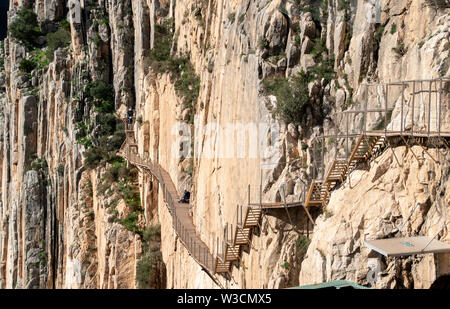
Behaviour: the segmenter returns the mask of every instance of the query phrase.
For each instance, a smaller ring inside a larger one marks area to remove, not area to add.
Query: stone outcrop
[[[373,252],[362,243],[366,240],[421,235],[434,236],[438,233],[441,241],[448,242],[449,235],[445,226],[450,204],[448,154],[445,156],[437,151],[430,151],[429,155],[419,146],[412,147],[409,152],[405,145],[392,150],[388,149],[371,163],[369,170],[357,170],[352,173],[346,183],[333,192],[326,211],[317,219],[313,237],[305,258],[302,263],[302,269],[299,280],[302,285],[339,280],[347,280],[378,288],[428,288],[439,276],[448,274],[448,267],[437,267],[449,258],[446,254],[412,256],[400,259],[396,258],[386,258]],[[441,157],[440,165],[433,160]],[[370,272],[376,270],[376,277]],[[421,204],[416,208],[417,203]]]

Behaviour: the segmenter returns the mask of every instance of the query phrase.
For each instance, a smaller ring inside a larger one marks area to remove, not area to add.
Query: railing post
[[[430,136],[431,122],[431,99],[432,85],[432,81],[429,81],[429,94],[428,115],[428,137]]]
[[[346,156],[348,159],[349,155],[349,120],[350,116],[349,118],[350,113],[347,113],[345,114],[347,119],[346,120],[346,145],[347,143],[346,150]]]
[[[412,104],[411,121],[411,135],[413,135],[414,129],[414,123],[415,105],[416,87],[416,83],[417,82],[413,81],[413,91]]]
[[[240,221],[242,226],[244,226],[243,217],[243,207],[244,206],[240,205]]]
[[[226,223],[225,228],[225,232],[224,237],[226,243],[228,236],[228,223]]]
[[[438,105],[439,103],[438,116],[438,137],[440,137],[441,133],[441,117],[442,99],[443,87],[442,82],[442,78],[440,78],[440,88],[438,94],[439,92],[439,98]]]
[[[324,158],[325,156],[325,146],[326,148],[325,140],[325,136],[322,137],[321,154],[321,162],[320,162],[323,173],[326,173],[325,172],[326,166]],[[318,175],[320,174],[320,170],[318,166],[315,168],[319,169],[317,173]],[[322,176],[323,179],[324,175],[324,174]],[[335,137],[336,139],[336,136]]]
[[[401,115],[400,132],[402,136],[403,134],[403,125],[404,119],[403,121],[404,107],[404,97],[405,85],[406,84],[402,83],[402,94],[401,111]]]
[[[367,113],[368,99],[368,95],[369,87],[366,83],[365,88],[366,88],[365,95],[364,115],[363,120],[364,126],[363,131],[364,135],[366,135],[367,129]]]
[[[232,244],[234,244],[233,239],[234,234],[233,231],[233,226],[234,225],[230,224],[230,232],[231,230],[230,237],[230,244],[234,245]]]
[[[388,96],[389,86],[390,85],[386,84],[385,93],[385,125],[384,123],[385,129],[384,127],[385,133],[385,138],[387,135],[387,126],[388,124],[387,120],[388,108]]]

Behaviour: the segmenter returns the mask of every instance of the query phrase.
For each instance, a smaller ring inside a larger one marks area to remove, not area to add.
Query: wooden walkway
[[[367,84],[362,89],[363,98],[360,106],[338,113],[343,115],[342,121],[345,131],[323,136],[323,145],[326,137],[335,142],[337,147],[341,147],[342,143],[337,143],[338,139],[346,141],[345,158],[337,158],[331,162],[322,179],[312,180],[305,201],[305,206],[326,206],[330,198],[330,192],[339,184],[345,181],[350,172],[360,163],[366,162],[378,155],[395,140],[399,141],[409,147],[410,141],[423,146],[426,153],[425,144],[448,148],[450,136],[448,118],[448,87],[450,79],[445,78],[430,80],[419,80],[396,82],[381,84]],[[382,124],[381,128],[368,128],[368,115],[373,113],[381,115]],[[362,116],[361,128],[358,126],[357,132],[350,132],[350,123],[354,121],[357,115]],[[353,149],[349,154],[350,144],[350,139],[357,139]],[[372,97],[371,105],[375,104],[379,106],[367,108]],[[398,112],[392,121],[392,114],[397,108]],[[392,92],[398,96],[392,96]]]
[[[444,141],[443,145],[448,146],[448,140],[450,132],[444,132],[445,127],[441,125],[442,95],[439,95],[439,105],[437,127],[437,132],[431,131],[431,98],[428,103],[427,132],[413,131],[407,131],[402,117],[401,131],[377,130],[366,130],[367,112],[380,112],[380,109],[367,109],[355,111],[345,111],[350,115],[354,113],[364,113],[364,127],[357,133],[353,134],[349,133],[349,116],[347,116],[347,132],[342,136],[333,136],[347,139],[347,150],[349,151],[349,138],[357,138],[356,142],[351,153],[347,153],[345,158],[335,158],[321,180],[313,180],[303,201],[288,203],[264,203],[260,200],[257,204],[250,201],[250,193],[246,206],[237,206],[235,224],[226,224],[222,242],[217,237],[216,245],[209,249],[197,233],[192,218],[189,214],[189,205],[178,203],[179,196],[175,186],[168,172],[163,169],[158,163],[154,162],[148,157],[142,157],[138,153],[132,125],[126,125],[126,139],[119,153],[123,157],[130,163],[140,168],[154,177],[160,184],[164,199],[173,220],[173,227],[181,242],[192,257],[220,287],[215,274],[230,274],[232,263],[240,261],[243,247],[247,246],[252,247],[252,238],[254,229],[259,225],[264,210],[275,209],[287,209],[293,207],[304,207],[310,221],[314,222],[308,210],[312,206],[326,206],[329,202],[331,191],[339,184],[345,181],[350,172],[356,168],[359,163],[366,162],[379,155],[389,144],[390,139],[398,137],[407,143],[407,139],[429,139],[433,145],[433,137]],[[386,89],[385,98],[384,117],[385,123],[388,123],[388,112],[394,109],[388,106],[388,93]],[[411,123],[415,124],[414,119],[414,102],[416,81],[412,84],[413,92]],[[405,83],[400,83],[404,92],[406,88]],[[443,92],[442,81],[440,79],[441,89],[439,93]],[[401,115],[403,116],[403,101],[401,107]],[[433,91],[430,83],[429,94]]]
[[[337,185],[344,182],[351,171],[353,171],[358,163],[366,162],[380,154],[388,145],[388,139],[397,137],[402,139],[407,144],[406,138],[416,138],[420,139],[439,138],[443,140],[446,147],[449,143],[447,141],[450,136],[449,132],[443,132],[438,136],[430,136],[417,132],[417,134],[400,134],[400,132],[389,132],[385,135],[378,131],[369,131],[365,134],[361,134],[358,139],[349,158],[338,158],[333,161],[327,171],[323,180],[313,180],[309,188],[305,202],[305,207],[317,206],[321,206],[325,207],[328,203],[330,198],[330,191],[334,189]]]
[[[173,182],[168,172],[161,167],[158,163],[154,162],[148,157],[144,158],[138,155],[136,145],[134,139],[134,132],[130,130],[126,130],[127,137],[118,155],[124,158],[130,163],[140,168],[145,172],[156,178],[161,187],[164,200],[173,219],[173,227],[180,241],[188,251],[192,258],[217,282],[214,277],[215,261],[212,254],[207,246],[196,233],[196,229],[193,223],[192,218],[189,214],[189,204],[181,203],[178,202],[180,198]]]
[[[244,246],[252,247],[251,241],[254,229],[259,225],[264,210],[279,209],[285,209],[287,212],[289,208],[300,207],[304,207],[309,219],[315,224],[309,212],[304,205],[304,201],[292,202],[286,202],[264,203],[261,201],[258,203],[252,203],[250,200],[250,187],[249,185],[248,194],[248,199],[247,206],[236,206],[236,218],[234,226],[226,224],[224,232],[224,240],[222,244],[222,248],[217,248],[218,255],[216,259],[216,273],[230,273],[231,269],[232,263],[239,261]],[[262,194],[260,188],[260,201]]]
[[[219,248],[220,239],[217,239],[217,254],[215,258],[213,252],[201,239],[197,233],[192,218],[189,213],[189,204],[181,203],[178,202],[180,198],[169,173],[156,162],[152,162],[151,158],[140,156],[137,151],[137,145],[134,138],[134,131],[127,128],[132,126],[127,124],[126,139],[119,152],[118,155],[126,159],[129,163],[138,167],[144,172],[148,173],[156,179],[160,185],[163,195],[164,200],[173,219],[173,227],[179,239],[188,251],[191,256],[209,275],[220,287],[220,284],[215,277],[214,274],[229,273],[231,270],[232,262],[239,260],[242,249],[242,246],[251,246],[251,241],[253,228],[259,225],[262,215],[263,209],[276,209],[289,208],[303,206],[303,202],[279,203],[249,203],[245,210],[242,206],[237,208],[235,225],[226,226],[221,248]]]
[[[334,160],[331,164],[323,180],[314,180],[311,184],[306,197],[305,204],[306,207],[315,206],[325,206],[328,204],[330,196],[330,191],[334,189],[338,184],[344,182],[347,176],[356,166],[359,162],[365,162],[383,150],[386,145],[386,141],[385,137],[361,134],[357,141],[349,158],[339,158]]]

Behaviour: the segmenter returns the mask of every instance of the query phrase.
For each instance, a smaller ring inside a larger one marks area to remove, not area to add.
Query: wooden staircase
[[[386,145],[386,138],[383,136],[371,136],[361,135],[358,140],[351,155],[350,154],[349,162],[360,161],[368,161],[372,157],[379,153]]]
[[[369,136],[362,134],[359,137],[349,158],[339,158],[334,160],[328,170],[323,180],[314,180],[310,185],[305,204],[306,207],[315,206],[325,206],[328,204],[330,197],[330,192],[340,183],[344,182],[347,176],[356,166],[359,162],[366,162],[383,150],[386,145],[386,138],[383,136]]]
[[[126,159],[129,163],[141,168],[143,172],[151,174],[159,183],[164,200],[172,217],[172,224],[180,242],[186,248],[190,255],[214,281],[218,286],[223,287],[214,275],[216,269],[220,269],[222,266],[216,264],[212,253],[197,233],[194,225],[192,219],[189,214],[189,208],[187,204],[179,203],[179,195],[169,173],[160,166],[157,162],[153,162],[149,157],[141,156],[137,151],[137,146],[134,138],[134,134],[132,130],[126,129],[126,139],[117,155]]]
[[[255,206],[247,205],[245,212],[245,216],[242,216],[242,207],[237,209],[237,222],[234,228],[231,225],[229,230],[227,225],[225,232],[225,240],[223,244],[222,253],[217,255],[216,262],[216,266],[215,273],[230,273],[232,262],[240,260],[242,246],[251,245],[251,240],[253,228],[257,227],[261,219],[263,207],[259,206]],[[241,217],[239,217],[239,209],[241,212]]]

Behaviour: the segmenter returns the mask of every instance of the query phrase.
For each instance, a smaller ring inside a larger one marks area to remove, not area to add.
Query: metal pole
[[[421,203],[417,203],[413,209],[408,217],[399,229],[400,232],[402,232],[404,227],[405,227],[406,224],[409,220],[415,211],[418,206],[422,204]]]
[[[227,241],[228,237],[228,224],[227,222],[225,228],[225,232],[224,236],[225,242]]]
[[[439,103],[438,116],[438,135],[440,138],[441,132],[441,116],[442,98],[443,87],[442,84],[442,78],[440,78],[440,85],[439,94],[439,98],[438,105]]]
[[[389,87],[390,86],[386,85],[385,94],[385,138],[387,135],[387,125],[388,125],[387,121],[388,105],[388,93]]]
[[[367,123],[367,114],[368,98],[368,87],[366,84],[365,98],[364,115],[363,120],[364,126],[363,131],[365,136],[366,134],[367,127],[366,129]]]
[[[323,135],[322,142],[322,146],[320,152],[321,150],[321,160],[320,165],[321,163],[321,169],[322,167],[324,173],[325,169],[325,162],[324,158],[325,154],[325,138]],[[316,166],[316,170],[317,169],[320,167]],[[318,172],[319,175],[320,171],[320,169]],[[324,176],[325,175],[322,175],[322,179]],[[314,156],[316,155],[314,152]]]
[[[429,84],[429,96],[428,113],[428,136],[430,136],[430,131],[431,127],[430,129],[431,123],[431,97],[432,85],[432,81],[430,81]]]
[[[414,121],[415,103],[415,97],[416,93],[415,92],[416,87],[416,83],[417,82],[413,81],[413,91],[412,104],[411,121],[411,135],[413,135],[414,127]]]
[[[240,222],[243,228],[244,223],[243,222],[243,207],[244,206],[240,205]]]
[[[404,98],[405,86],[406,85],[402,84],[402,94],[401,111],[401,116],[400,131],[402,136],[403,132],[403,115],[404,111],[403,113],[404,107]]]
[[[349,119],[348,115],[349,115],[351,114],[346,114],[346,143],[347,144],[346,149],[346,156],[348,159],[349,155]]]
[[[439,232],[437,233],[436,234],[426,245],[421,251],[422,252],[426,251],[425,250],[431,243],[439,234],[447,225],[450,222],[448,221],[447,221]]]
[[[262,170],[261,168],[260,177],[260,184],[259,197],[260,209],[262,206]]]
[[[307,236],[309,239],[309,220],[307,220]]]
[[[233,239],[233,226],[234,225],[230,224],[230,244],[234,244]]]

